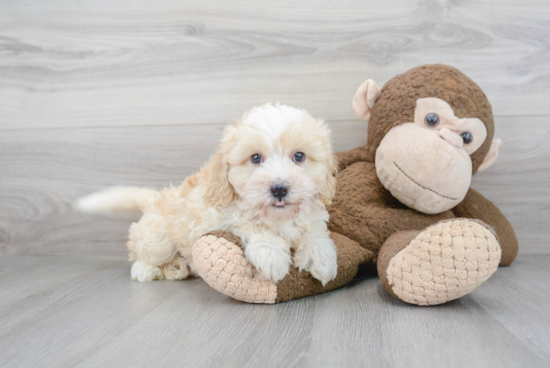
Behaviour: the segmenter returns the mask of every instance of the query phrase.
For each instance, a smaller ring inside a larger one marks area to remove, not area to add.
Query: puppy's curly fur
[[[216,153],[199,173],[185,179],[181,186],[168,188],[159,192],[151,189],[127,187],[116,187],[84,197],[77,202],[77,208],[85,212],[140,211],[144,213],[139,222],[131,224],[128,243],[129,257],[133,262],[132,278],[139,281],[150,281],[156,279],[183,279],[195,274],[192,257],[192,245],[204,234],[214,230],[228,230],[241,238],[247,258],[266,279],[276,283],[287,274],[291,265],[307,271],[324,284],[335,278],[337,272],[336,249],[327,229],[328,213],[324,206],[330,204],[335,192],[337,164],[331,144],[329,130],[323,121],[315,119],[305,111],[287,106],[266,104],[252,109],[239,121],[227,127]],[[291,260],[291,247],[296,251]]]

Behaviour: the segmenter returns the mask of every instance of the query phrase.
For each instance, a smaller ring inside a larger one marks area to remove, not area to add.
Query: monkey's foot
[[[275,303],[277,296],[277,285],[261,278],[257,270],[246,260],[240,239],[230,233],[222,232],[202,236],[193,246],[193,261],[199,275],[213,288],[235,299],[251,303]]]
[[[338,250],[338,276],[324,287],[306,271],[299,272],[297,268],[291,267],[287,276],[277,284],[273,283],[262,278],[261,274],[247,261],[239,238],[228,232],[217,231],[202,237],[193,245],[193,261],[199,275],[213,288],[237,300],[252,303],[277,303],[334,290],[350,282],[357,273],[360,264],[368,262],[372,259],[372,252],[363,248],[357,243],[339,234],[331,234]]]
[[[399,299],[410,304],[425,305],[438,305],[459,298],[471,292],[489,278],[497,270],[501,256],[501,249],[495,234],[489,226],[478,220],[462,218],[442,221],[422,231],[405,231],[394,234],[385,242],[380,251],[377,267],[380,278],[386,290]]]

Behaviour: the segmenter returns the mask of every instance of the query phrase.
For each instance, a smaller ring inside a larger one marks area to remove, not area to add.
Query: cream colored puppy
[[[227,127],[217,151],[210,161],[199,173],[187,178],[180,187],[166,189],[159,192],[150,189],[118,187],[92,194],[79,200],[75,206],[82,211],[91,213],[141,210],[143,217],[130,227],[128,246],[130,260],[134,261],[131,272],[133,280],[148,281],[159,279],[183,279],[195,274],[192,257],[192,245],[204,234],[214,230],[228,230],[241,238],[247,259],[267,279],[277,284],[288,272],[291,265],[307,271],[324,285],[337,276],[337,251],[327,229],[328,213],[324,206],[330,204],[335,192],[337,163],[331,144],[329,130],[323,121],[315,119],[305,111],[287,106],[267,104],[253,109],[239,121]],[[296,250],[291,260],[291,249]]]

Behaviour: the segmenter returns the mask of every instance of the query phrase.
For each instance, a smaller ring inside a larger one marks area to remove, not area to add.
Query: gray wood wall
[[[446,63],[460,68],[483,88],[493,105],[498,135],[504,142],[499,159],[492,168],[475,176],[473,186],[501,207],[517,231],[522,254],[550,254],[550,2],[534,0],[500,1],[330,1],[182,1],[109,0],[88,2],[76,1],[2,1],[0,10],[0,254],[52,254],[126,255],[124,244],[129,220],[92,217],[73,213],[70,204],[75,198],[110,185],[125,184],[161,188],[170,183],[177,184],[196,169],[213,153],[224,125],[254,105],[277,101],[309,110],[315,116],[327,119],[334,132],[335,147],[339,150],[349,149],[366,142],[366,124],[357,121],[350,107],[354,91],[364,79],[373,78],[381,85],[397,74],[424,63]]]

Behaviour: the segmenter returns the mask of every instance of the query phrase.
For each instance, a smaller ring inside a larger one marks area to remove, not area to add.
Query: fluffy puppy
[[[143,211],[142,219],[130,226],[128,246],[130,260],[134,261],[131,273],[133,280],[148,281],[156,279],[183,279],[195,274],[192,257],[192,245],[204,234],[214,230],[228,230],[241,238],[247,258],[266,279],[276,283],[287,274],[291,265],[309,272],[324,285],[337,275],[337,260],[336,249],[327,229],[328,213],[324,206],[330,204],[335,192],[337,163],[331,144],[329,130],[323,121],[315,119],[306,111],[282,105],[267,104],[252,109],[240,120],[226,128],[217,152],[200,172],[185,179],[181,186],[168,188],[158,192],[150,189],[127,187],[118,187],[92,194],[78,201],[76,207],[84,212]],[[291,248],[295,254],[291,260]]]

